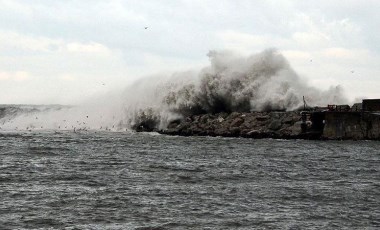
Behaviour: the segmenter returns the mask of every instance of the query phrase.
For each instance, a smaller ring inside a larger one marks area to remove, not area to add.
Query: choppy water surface
[[[293,140],[289,141],[215,138],[201,137],[174,137],[158,135],[104,132],[100,133],[65,133],[44,132],[40,133],[0,133],[0,225],[2,229],[30,228],[105,229],[296,229],[316,228],[321,229],[375,229],[380,227],[380,142],[356,141],[330,142]]]

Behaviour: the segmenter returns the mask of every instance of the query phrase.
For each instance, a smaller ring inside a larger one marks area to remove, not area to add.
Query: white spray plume
[[[45,130],[67,130],[76,131],[93,130],[116,131],[124,130],[128,126],[122,123],[123,114],[122,113],[120,92],[116,93],[108,94],[101,97],[97,97],[83,104],[75,106],[49,105],[6,105],[0,106],[0,131],[22,131]]]
[[[210,65],[199,71],[190,71],[166,75],[159,75],[141,79],[130,86],[120,95],[95,100],[82,106],[51,111],[40,114],[45,123],[40,126],[54,129],[63,127],[90,129],[122,130],[126,128],[135,128],[140,125],[147,126],[151,128],[165,128],[170,121],[183,118],[191,114],[228,112],[237,111],[242,112],[280,110],[291,111],[303,106],[303,95],[310,106],[347,103],[347,99],[343,95],[341,87],[331,87],[324,92],[308,85],[305,79],[300,78],[290,65],[283,55],[274,49],[269,49],[260,53],[245,57],[229,51],[210,51],[208,55],[210,59]],[[36,121],[27,117],[34,117],[27,113],[12,119],[14,123],[33,126]]]
[[[170,120],[181,118],[192,114],[207,113],[230,112],[237,111],[242,112],[280,110],[290,111],[300,108],[303,104],[303,96],[310,106],[347,103],[347,99],[343,95],[342,87],[330,87],[327,91],[322,91],[308,85],[305,79],[300,78],[291,67],[285,57],[274,49],[269,49],[259,53],[246,57],[227,51],[220,52],[210,51],[208,55],[210,59],[211,65],[202,69],[199,73],[191,72],[178,73],[168,76],[159,76],[143,79],[127,90],[126,95],[126,116],[132,125],[138,125],[148,120],[150,126],[155,123],[160,128],[165,127]]]

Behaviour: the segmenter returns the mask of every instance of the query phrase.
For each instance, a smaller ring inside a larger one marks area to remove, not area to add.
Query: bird
[[[144,27],[145,30],[149,28],[148,27]]]
[[[351,70],[351,73],[354,73],[354,70]]]

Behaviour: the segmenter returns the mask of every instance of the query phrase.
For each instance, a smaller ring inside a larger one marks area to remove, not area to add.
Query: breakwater
[[[193,115],[181,120],[172,121],[167,128],[159,130],[153,130],[163,134],[169,135],[190,136],[211,136],[234,137],[259,138],[296,139],[319,139],[342,140],[346,139],[357,140],[380,140],[380,115],[375,113],[361,112],[340,112],[330,111],[311,113],[306,123],[302,119],[301,111],[293,111],[291,112],[252,112],[246,113],[240,112],[209,114]],[[136,131],[153,131],[145,129],[147,127],[141,126]],[[306,129],[301,127],[306,124]]]
[[[231,113],[222,113],[212,114],[194,115],[190,116],[183,120],[177,120],[170,123],[166,129],[157,131],[163,134],[187,136],[212,136],[235,137],[262,138],[284,138],[288,139],[297,138],[304,136],[301,132],[301,116],[299,112],[252,112],[248,113],[238,112],[233,112]]]

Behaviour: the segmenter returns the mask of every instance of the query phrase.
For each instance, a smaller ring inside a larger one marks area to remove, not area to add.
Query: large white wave
[[[198,113],[213,113],[238,111],[242,112],[280,110],[289,111],[299,108],[303,105],[303,97],[305,97],[309,106],[347,103],[340,86],[330,87],[326,92],[308,85],[306,80],[299,77],[282,54],[274,49],[269,49],[260,53],[245,57],[229,51],[210,51],[208,55],[210,59],[210,66],[206,67],[197,73],[192,71],[177,73],[172,75],[147,78],[140,80],[126,91],[125,113],[131,125],[135,125],[149,121],[150,126],[153,122],[160,128],[165,127],[170,120]]]
[[[340,86],[332,86],[327,90],[323,91],[307,84],[307,80],[299,77],[282,54],[274,49],[270,49],[247,57],[228,51],[210,51],[208,55],[210,59],[210,65],[200,70],[181,72],[167,75],[163,74],[144,78],[139,80],[120,93],[114,93],[110,96],[95,99],[80,106],[62,108],[51,110],[32,111],[0,117],[0,126],[4,129],[65,129],[86,130],[90,129],[101,130],[124,130],[142,125],[152,128],[165,128],[170,121],[183,118],[193,114],[241,111],[241,112],[280,110],[289,111],[297,109],[303,105],[303,97],[305,97],[309,106],[347,103]]]

